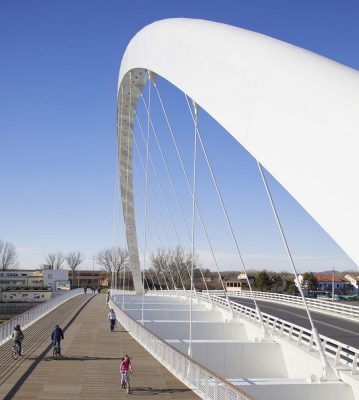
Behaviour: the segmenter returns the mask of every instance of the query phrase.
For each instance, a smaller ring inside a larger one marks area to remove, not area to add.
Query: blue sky
[[[262,33],[308,49],[359,70],[359,54],[356,47],[359,42],[359,2],[347,0],[281,0],[155,1],[33,0],[1,0],[0,9],[0,239],[15,243],[22,268],[37,268],[49,252],[79,250],[89,258],[82,267],[92,267],[91,257],[103,248],[112,245],[119,234],[114,234],[114,212],[116,172],[116,93],[118,69],[127,44],[136,32],[153,21],[171,17],[201,18],[230,24]],[[204,135],[207,131],[210,148],[223,148],[222,153],[212,152],[213,161],[222,183],[224,194],[245,254],[248,267],[287,269],[279,239],[264,203],[252,210],[252,215],[263,209],[262,221],[248,218],[256,193],[262,190],[251,178],[255,175],[250,158],[229,136],[209,134],[222,129],[202,112],[201,122]],[[275,192],[300,269],[350,268],[354,266],[335,244],[273,183]],[[236,263],[232,256],[233,250],[224,231],[223,218],[213,216],[216,205],[209,184],[199,190],[199,199],[207,214],[208,221],[223,268],[235,268]],[[237,186],[249,184],[254,191],[239,195],[232,185],[231,162],[236,163],[241,172]],[[170,102],[175,105],[181,95],[166,83],[159,81]],[[198,245],[201,249],[203,263],[207,263],[207,247],[198,229]],[[190,125],[184,112],[175,123]],[[159,245],[154,238],[149,247]],[[237,208],[239,197],[244,204]],[[139,231],[142,226],[139,212]],[[203,182],[208,179],[203,171]]]

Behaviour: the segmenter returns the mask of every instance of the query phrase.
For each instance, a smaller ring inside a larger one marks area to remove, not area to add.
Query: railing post
[[[208,375],[204,378],[205,380],[205,384],[204,391],[205,399],[208,399],[209,397],[209,377]]]
[[[214,400],[218,400],[219,398],[219,384],[217,379],[216,378],[212,378],[214,379]]]
[[[303,332],[301,329],[298,335],[298,346],[301,346],[302,344],[302,340]]]
[[[197,386],[200,391],[201,385],[201,370],[198,366],[197,371]]]
[[[308,345],[308,351],[311,352],[315,350],[313,350],[313,346],[314,340],[313,335],[311,335],[310,338]]]
[[[181,357],[181,366],[182,370],[181,372],[182,380],[185,381],[186,379],[186,361],[184,357]]]
[[[338,346],[338,348],[336,352],[335,361],[335,366],[339,366],[341,365],[340,361],[340,357],[342,348],[341,346]]]
[[[357,375],[359,374],[357,365],[358,361],[358,353],[356,353],[354,357],[352,367],[352,372],[351,370],[352,375]]]
[[[288,333],[289,340],[292,340],[292,336],[293,326],[291,326]]]

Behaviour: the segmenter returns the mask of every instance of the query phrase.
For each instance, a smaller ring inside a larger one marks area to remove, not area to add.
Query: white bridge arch
[[[359,265],[359,178],[359,72],[311,52],[263,35],[231,26],[202,20],[182,19],[168,19],[151,24],[140,31],[130,42],[123,57],[119,75],[118,98],[119,105],[118,122],[121,191],[130,261],[137,294],[142,292],[142,286],[137,242],[133,201],[132,168],[132,129],[137,99],[147,79],[146,69],[162,76],[188,95],[214,118],[256,158],[286,189],[346,252]]]

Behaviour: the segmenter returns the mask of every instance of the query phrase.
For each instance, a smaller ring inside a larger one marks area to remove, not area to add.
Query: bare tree
[[[65,258],[62,252],[58,252],[54,253],[51,253],[46,257],[44,267],[45,265],[50,269],[54,269],[59,270],[57,269],[62,269],[62,266],[65,260]]]
[[[97,254],[96,258],[96,262],[107,270],[109,275],[114,277],[118,282],[119,280],[120,271],[124,268],[126,263],[128,260],[128,252],[120,247],[114,247],[112,248],[108,248],[101,251]]]
[[[185,252],[185,250],[179,246],[178,246],[173,250],[158,249],[156,253],[151,254],[152,268],[156,271],[158,276],[163,276],[168,283],[173,282],[177,287],[181,287],[182,283],[186,286],[188,286],[190,282],[190,277],[189,272],[192,266],[192,256],[190,252]],[[196,265],[193,267],[197,268]]]
[[[158,249],[156,253],[151,253],[152,268],[157,276],[158,276],[160,280],[161,276],[166,283],[170,288],[173,283],[170,270],[171,259],[171,255],[169,251],[164,249]]]
[[[78,266],[84,261],[84,259],[81,253],[79,251],[77,252],[70,252],[65,258],[68,266],[72,271],[72,287],[74,287],[75,271]]]
[[[4,242],[0,239],[0,269],[2,270],[6,270],[14,268],[18,265],[18,259],[16,249],[14,245],[10,242]]]

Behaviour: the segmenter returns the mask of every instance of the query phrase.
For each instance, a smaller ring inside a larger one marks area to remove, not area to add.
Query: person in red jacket
[[[132,365],[128,355],[125,355],[120,365],[121,377],[121,387],[123,388],[125,387],[126,377],[127,377],[129,372],[132,373],[133,371]]]

